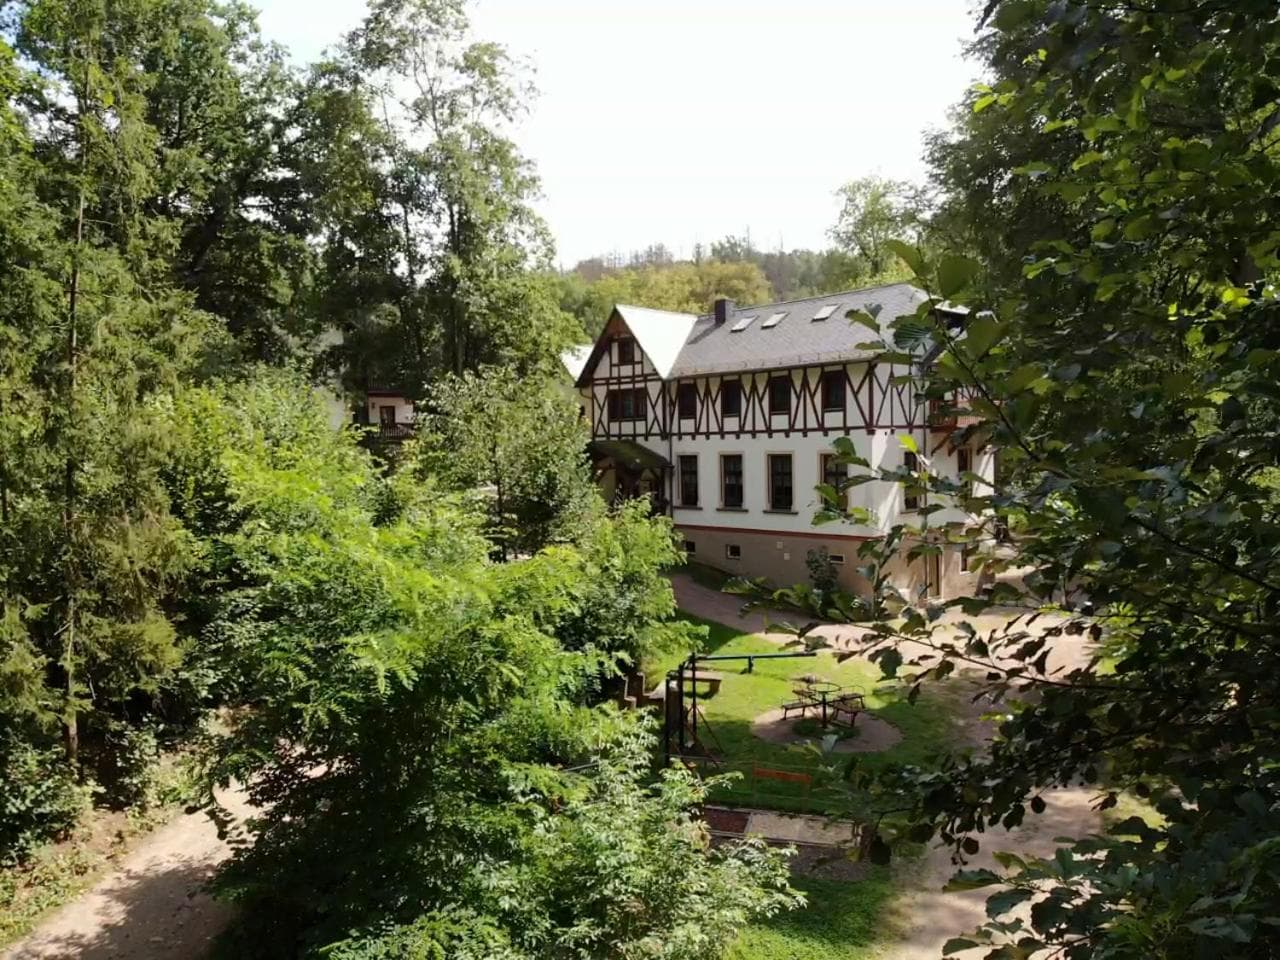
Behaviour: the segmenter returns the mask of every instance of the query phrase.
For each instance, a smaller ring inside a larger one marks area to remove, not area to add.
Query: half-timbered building
[[[582,398],[583,413],[591,425],[593,462],[607,498],[650,495],[656,509],[672,515],[692,559],[728,571],[790,584],[808,579],[808,553],[825,548],[843,584],[852,590],[866,587],[855,573],[857,545],[901,522],[920,523],[926,497],[906,495],[900,484],[877,481],[851,486],[844,494],[850,506],[865,507],[873,521],[864,525],[813,525],[821,482],[836,485],[845,468],[836,462],[833,441],[845,436],[873,467],[914,467],[925,456],[932,471],[990,479],[994,474],[994,453],[958,444],[955,424],[932,421],[919,389],[923,365],[895,363],[867,345],[871,332],[846,318],[850,311],[872,311],[886,328],[897,317],[914,314],[926,295],[908,284],[894,284],[821,297],[749,307],[718,299],[709,315],[699,316],[618,305],[594,345],[566,360]],[[892,574],[899,587],[945,595],[970,586],[965,554],[948,545],[939,556],[903,565]],[[954,502],[927,516],[930,526],[972,522]],[[902,436],[914,437],[917,454],[902,444]]]

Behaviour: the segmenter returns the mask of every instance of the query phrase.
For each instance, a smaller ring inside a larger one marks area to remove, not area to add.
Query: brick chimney
[[[720,325],[724,323],[735,310],[735,305],[734,301],[726,298],[717,298],[714,302],[714,321],[716,325]]]

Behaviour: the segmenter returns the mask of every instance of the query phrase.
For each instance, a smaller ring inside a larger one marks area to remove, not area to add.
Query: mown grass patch
[[[812,879],[795,880],[793,885],[807,894],[809,904],[804,908],[779,915],[753,924],[744,931],[726,954],[726,960],[863,960],[878,955],[882,946],[897,936],[897,930],[887,919],[895,889],[888,868],[874,868],[865,879],[853,882]]]
[[[845,791],[823,786],[852,762],[873,769],[889,764],[929,765],[960,740],[956,692],[939,685],[928,686],[914,705],[907,701],[907,691],[899,682],[884,682],[877,666],[856,658],[838,664],[832,654],[822,651],[814,659],[758,660],[749,674],[746,662],[729,661],[705,666],[726,676],[717,694],[699,695],[701,739],[725,760],[724,769],[746,771],[744,779],[715,795],[722,802],[790,809],[828,810],[849,802]],[[883,752],[818,756],[812,748],[774,744],[759,738],[751,729],[753,720],[794,697],[795,678],[803,674],[816,674],[864,695],[869,712],[900,730],[903,740]],[[785,650],[779,644],[724,624],[685,617],[707,628],[708,634],[703,653],[734,654],[775,653]],[[753,779],[751,772],[756,767],[793,771],[811,771],[815,777],[813,786]],[[655,685],[687,656],[687,652],[674,652],[646,666],[650,685]]]

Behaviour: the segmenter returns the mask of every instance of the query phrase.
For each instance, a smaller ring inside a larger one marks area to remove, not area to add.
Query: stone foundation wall
[[[843,557],[843,562],[834,564],[841,588],[862,595],[869,591],[869,583],[854,570],[863,563],[857,555],[859,540],[814,536],[800,536],[726,529],[694,529],[676,525],[685,542],[694,544],[690,559],[731,574],[751,578],[764,577],[777,587],[809,582],[808,552],[825,547],[833,559]],[[939,561],[942,599],[973,594],[977,587],[977,573],[961,571],[962,557],[959,548],[947,547]],[[923,559],[908,563],[902,557],[890,569],[890,581],[908,596],[914,596],[924,583],[927,573]],[[730,546],[738,547],[739,557],[730,557],[727,551]]]

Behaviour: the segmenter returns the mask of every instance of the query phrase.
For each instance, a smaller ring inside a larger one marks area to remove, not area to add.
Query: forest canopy
[[[864,649],[908,700],[970,668],[996,733],[988,746],[917,766],[840,764],[832,776],[870,828],[872,860],[941,842],[960,865],[953,890],[993,888],[985,924],[948,942],[947,953],[1084,958],[1269,957],[1280,951],[1280,698],[1277,479],[1280,475],[1280,24],[1273,0],[989,0],[971,52],[989,73],[925,145],[932,178],[924,193],[891,179],[852,180],[834,196],[829,249],[768,253],[730,236],[678,263],[665,246],[557,273],[535,168],[509,134],[533,95],[522,67],[504,48],[473,34],[463,0],[378,0],[321,61],[300,67],[262,37],[249,6],[205,0],[0,0],[0,826],[0,866],[20,865],[75,827],[90,806],[133,811],[156,802],[158,758],[183,751],[193,764],[194,802],[231,830],[218,792],[239,784],[256,806],[215,889],[241,908],[230,947],[244,957],[650,958],[714,958],[746,922],[799,906],[782,852],[753,841],[715,845],[697,812],[715,786],[682,769],[653,770],[653,724],[616,704],[623,677],[646,659],[699,648],[707,631],[678,616],[668,571],[683,560],[671,523],[643,502],[604,504],[583,451],[585,430],[558,365],[562,350],[595,334],[614,301],[702,313],[717,296],[751,303],[908,279],[930,296],[873,348],[887,357],[927,357],[916,400],[951,425],[943,442],[1000,451],[996,477],[941,476],[911,439],[902,466],[878,470],[833,439],[857,482],[903,484],[925,500],[914,519],[856,547],[870,590],[740,588],[823,620],[859,623]],[[1140,810],[1039,860],[1001,851],[992,868],[970,864],[1004,830],[1043,813],[1054,790],[1086,786],[1099,810]],[[897,551],[915,563],[957,547],[990,589],[942,602],[893,590],[881,573]],[[416,436],[389,458],[318,387],[344,398],[391,390],[420,405]],[[1069,670],[1049,667],[1049,640],[1098,644]],[[865,521],[829,486],[820,522]],[[948,501],[978,520],[966,526],[929,523]]]
[[[591,483],[577,410],[562,390],[558,355],[584,332],[559,303],[549,231],[534,211],[537,174],[504,131],[529,102],[528,83],[504,48],[473,36],[461,0],[381,0],[323,61],[300,68],[261,36],[249,7],[198,0],[22,0],[0,4],[0,647],[0,867],[18,864],[77,826],[89,804],[136,811],[156,802],[159,757],[179,751],[193,763],[190,799],[228,826],[216,791],[238,784],[259,807],[216,887],[241,906],[237,956],[567,957],[605,950],[694,958],[720,949],[749,918],[797,906],[781,854],[753,842],[715,849],[694,813],[707,787],[686,773],[652,778],[649,721],[612,705],[617,684],[644,657],[698,644],[700,631],[677,619],[667,569],[681,561],[669,523],[641,504],[610,511]],[[372,389],[399,390],[431,412],[396,468],[334,404]],[[593,843],[648,850],[632,871],[613,871],[604,897]]]

